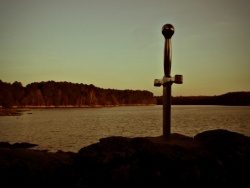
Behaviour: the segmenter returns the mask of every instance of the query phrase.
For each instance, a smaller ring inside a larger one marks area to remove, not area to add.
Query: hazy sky
[[[172,96],[207,95],[218,95],[234,91],[250,91],[250,0],[244,0],[101,0],[0,0],[0,80],[11,83],[18,80],[25,86],[30,83],[53,80],[89,84],[106,89],[116,89],[147,90],[153,92],[157,96],[162,95],[162,87],[153,87],[154,79],[160,79],[164,76],[163,63],[164,38],[160,30],[164,24],[169,23],[175,27],[175,32],[172,38],[172,63],[171,76],[178,74],[183,74],[183,85],[172,84]]]

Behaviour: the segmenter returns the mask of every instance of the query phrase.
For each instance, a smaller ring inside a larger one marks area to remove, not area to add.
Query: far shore
[[[0,116],[18,116],[22,115],[22,111],[25,111],[20,109],[14,108],[8,109],[0,108]]]
[[[48,106],[30,106],[32,105],[20,107],[21,106],[14,106],[11,108],[2,108],[0,105],[0,116],[17,116],[22,115],[23,110],[24,111],[28,111],[28,109],[38,109],[55,108],[108,108],[115,107],[132,106],[155,106],[155,104],[133,104],[129,105],[96,105],[88,106],[90,105],[78,106],[73,106],[69,105],[65,106],[52,106],[54,105]]]

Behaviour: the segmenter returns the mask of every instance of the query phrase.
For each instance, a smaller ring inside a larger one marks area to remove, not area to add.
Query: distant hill
[[[238,92],[228,92],[228,93],[216,96],[182,96],[172,97],[172,101],[171,101],[173,105],[223,105],[242,106],[250,106],[250,92],[242,91]],[[163,104],[162,100],[162,96],[158,96],[154,98],[157,100],[157,105],[161,105]]]

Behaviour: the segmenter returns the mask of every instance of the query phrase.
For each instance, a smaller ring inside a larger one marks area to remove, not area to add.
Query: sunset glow
[[[171,23],[175,28],[175,32],[172,38],[172,64],[171,75],[179,74],[183,75],[183,85],[173,85],[172,96],[209,95],[218,95],[235,91],[250,91],[250,81],[249,77],[250,65],[250,40],[249,36],[250,30],[250,16],[249,12],[250,2],[246,0],[233,1],[229,0],[223,0],[219,1],[193,0],[188,1],[160,0],[151,1],[147,0],[129,0],[125,1],[115,0],[55,0],[51,1],[47,0],[40,1],[28,0],[16,1],[0,0],[0,79],[5,82],[20,81],[24,86],[30,83],[50,80],[77,83],[92,84],[98,87],[105,88],[141,90],[148,90],[157,96],[162,95],[162,87],[154,87],[154,78],[163,78],[163,58],[164,38],[161,33],[162,26],[167,23]]]

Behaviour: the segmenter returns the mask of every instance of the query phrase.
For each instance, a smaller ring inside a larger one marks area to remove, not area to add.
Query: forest
[[[250,106],[250,92],[242,91],[238,92],[229,92],[221,95],[209,96],[182,96],[172,97],[171,100],[171,104],[176,105],[222,105],[241,106]],[[163,103],[163,101],[162,96],[158,96],[156,97],[155,97],[157,105],[162,105]]]
[[[0,105],[2,108],[21,107],[19,108],[26,107],[86,107],[109,106],[136,105],[156,105],[156,100],[153,95],[153,93],[145,90],[128,90],[106,89],[100,88],[93,85],[82,84],[67,82],[54,82],[56,81],[37,82],[31,83],[24,87],[21,82],[15,81],[14,83],[10,83],[4,82],[0,79]]]
[[[162,105],[163,103],[162,96],[154,96],[153,93],[145,90],[129,90],[105,89],[97,87],[91,84],[89,85],[81,83],[61,82],[50,81],[42,82],[37,82],[31,83],[24,87],[21,82],[16,81],[13,83],[4,82],[0,79],[0,107],[5,108],[20,107],[18,108],[29,107],[99,107],[133,105]],[[227,105],[250,106],[250,92],[240,91],[242,92],[231,92],[216,96],[183,96],[171,97],[171,105]]]

